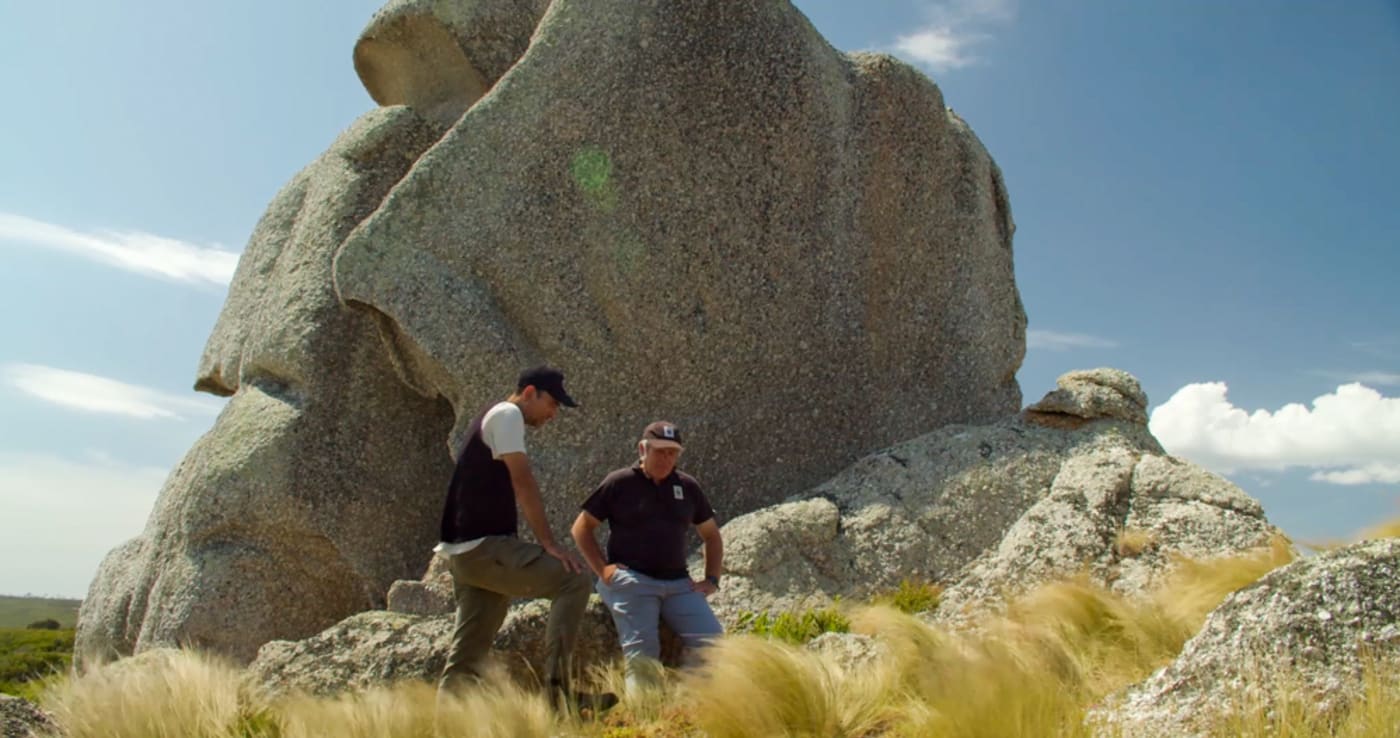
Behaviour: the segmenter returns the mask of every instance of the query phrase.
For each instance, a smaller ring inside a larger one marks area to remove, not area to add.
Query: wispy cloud
[[[0,242],[7,241],[48,248],[75,254],[105,264],[140,274],[182,282],[227,285],[231,280],[240,254],[215,248],[203,247],[172,239],[140,232],[114,232],[85,233],[19,215],[0,212]]]
[[[1391,386],[1400,386],[1400,373],[1396,373],[1380,371],[1370,371],[1352,374],[1344,377],[1345,378],[1368,385]]]
[[[0,594],[43,594],[71,597],[82,597],[103,556],[112,548],[140,533],[167,474],[165,469],[120,463],[98,453],[80,461],[47,454],[0,453],[0,560],[25,563],[0,569]]]
[[[1357,351],[1370,355],[1388,359],[1400,358],[1400,338],[1394,337],[1382,337],[1369,340],[1352,342],[1351,347]]]
[[[1010,22],[1015,18],[1015,0],[942,0],[927,5],[924,10],[927,21],[913,32],[897,37],[892,45],[894,51],[916,63],[925,65],[936,71],[943,71],[965,67],[978,61],[972,49],[991,38],[991,30],[998,25]]]
[[[1028,330],[1027,335],[1027,349],[1035,349],[1055,351],[1065,351],[1073,349],[1092,348],[1112,348],[1117,346],[1116,342],[1106,339],[1090,335],[1039,330]]]
[[[1289,468],[1314,469],[1313,480],[1339,484],[1400,483],[1400,398],[1384,397],[1376,390],[1358,383],[1339,386],[1335,392],[1314,398],[1310,408],[1300,403],[1290,403],[1275,411],[1255,410],[1251,412],[1236,407],[1227,399],[1227,385],[1223,382],[1188,384],[1152,412],[1149,428],[1168,451],[1225,474],[1244,469],[1278,470]]]
[[[68,408],[85,412],[123,415],[143,419],[184,419],[189,415],[213,415],[218,413],[224,403],[210,399],[175,395],[91,374],[37,365],[16,363],[5,365],[0,373],[6,383],[33,397]]]
[[[1400,484],[1400,463],[1392,464],[1377,463],[1340,471],[1316,472],[1310,478],[1315,481],[1322,481],[1340,485],[1354,485],[1378,483],[1391,484]]]
[[[1327,370],[1316,370],[1309,373],[1319,376],[1342,382],[1358,382],[1370,386],[1400,386],[1400,373],[1385,371],[1349,371]]]

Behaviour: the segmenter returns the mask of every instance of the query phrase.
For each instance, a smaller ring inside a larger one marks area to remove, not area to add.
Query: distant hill
[[[75,627],[80,600],[72,599],[57,599],[0,595],[0,628],[23,628],[32,623],[49,619],[58,621],[62,627],[70,629]]]

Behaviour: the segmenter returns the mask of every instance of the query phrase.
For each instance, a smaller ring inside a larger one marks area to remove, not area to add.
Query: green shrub
[[[940,600],[943,589],[940,585],[917,579],[903,579],[896,590],[873,598],[873,604],[888,606],[908,614],[915,614],[932,610],[936,608]]]
[[[798,612],[784,612],[778,613],[745,611],[739,615],[736,625],[736,631],[775,639],[795,644],[802,644],[823,633],[832,632],[845,633],[850,631],[850,620],[839,610],[834,607],[829,607]]]
[[[74,643],[74,630],[0,629],[0,692],[30,698],[36,696],[41,680],[66,671],[71,663]]]

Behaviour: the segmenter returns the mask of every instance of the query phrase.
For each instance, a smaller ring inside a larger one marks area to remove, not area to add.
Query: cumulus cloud
[[[23,216],[0,212],[0,242],[8,241],[63,251],[135,273],[189,283],[200,283],[227,286],[231,280],[240,254],[215,248],[203,247],[172,239],[140,232],[104,232],[89,234]]]
[[[916,63],[925,65],[938,72],[965,67],[978,61],[971,49],[991,37],[990,29],[999,24],[1011,21],[1015,16],[1014,0],[944,0],[926,5],[925,12],[927,22],[910,33],[897,37],[892,45],[894,51]]]
[[[1400,483],[1400,398],[1389,398],[1360,383],[1343,384],[1334,392],[1314,398],[1310,407],[1293,402],[1275,411],[1240,409],[1229,401],[1225,382],[1188,384],[1152,412],[1149,428],[1169,452],[1225,474],[1243,469],[1280,470],[1288,468],[1314,469],[1313,480],[1339,484]]]
[[[5,383],[33,397],[68,408],[85,412],[122,415],[142,419],[185,419],[190,415],[216,415],[222,407],[222,402],[206,398],[178,396],[96,375],[32,364],[15,363],[5,365],[0,373]]]
[[[167,474],[165,469],[123,464],[97,454],[82,460],[43,454],[0,453],[0,559],[8,562],[0,571],[0,593],[82,597],[103,556],[112,548],[140,533]]]
[[[1110,348],[1118,346],[1115,342],[1090,335],[1038,330],[1028,330],[1027,335],[1027,348],[1057,351],[1063,351],[1082,348]]]

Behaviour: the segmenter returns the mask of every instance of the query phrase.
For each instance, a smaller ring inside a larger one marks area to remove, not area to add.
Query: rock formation
[[[357,614],[313,637],[297,641],[275,641],[264,645],[248,669],[254,681],[274,694],[295,691],[326,695],[408,679],[436,681],[444,666],[454,624],[452,615],[419,616],[383,611]],[[549,611],[547,599],[521,603],[510,611],[493,646],[497,660],[521,685],[536,682],[544,661],[544,632]],[[585,613],[573,659],[581,674],[594,665],[606,663],[620,655],[614,625],[604,606],[594,597]]]
[[[335,247],[440,132],[407,108],[395,106],[366,114],[276,196],[245,249],[223,310],[199,365],[198,388],[231,397],[212,429],[196,443],[168,478],[142,535],[107,555],[80,610],[76,652],[83,658],[99,660],[160,646],[184,645],[212,649],[246,661],[270,638],[308,636],[351,614],[382,605],[390,583],[419,573],[433,541],[451,463],[442,443],[453,421],[447,404],[415,393],[399,381],[369,316],[343,306],[333,290],[331,270]]]
[[[895,588],[906,578],[950,583],[936,616],[953,624],[1002,603],[1003,597],[1048,581],[1084,573],[1101,584],[1127,594],[1144,593],[1170,568],[1173,555],[1205,558],[1244,551],[1267,541],[1276,533],[1254,500],[1225,480],[1165,454],[1145,427],[1146,400],[1135,378],[1118,370],[1101,369],[1063,375],[1058,389],[1024,413],[988,425],[945,428],[866,457],[804,495],[740,517],[724,525],[727,577],[712,603],[731,627],[742,611],[810,608],[841,598],[850,603]],[[389,596],[392,613],[365,613],[309,641],[265,645],[253,667],[259,679],[272,689],[298,688],[327,691],[407,677],[432,678],[440,668],[451,626],[450,577],[438,562],[421,581],[397,581]],[[523,678],[539,668],[545,601],[518,605],[494,645],[505,661]],[[589,612],[576,660],[582,669],[619,655],[608,614],[595,600]],[[832,637],[815,646],[853,664],[871,657],[866,638]]]
[[[416,578],[427,562],[453,450],[478,408],[505,395],[520,367],[544,360],[563,367],[583,407],[532,438],[532,455],[556,527],[607,470],[628,463],[641,426],[663,415],[683,425],[692,440],[687,462],[727,518],[806,489],[873,449],[949,423],[983,422],[1015,411],[1021,398],[1014,376],[1024,353],[1024,316],[1012,271],[1012,222],[1002,176],[971,130],[945,107],[939,89],[917,71],[886,56],[835,52],[789,3],[752,0],[393,0],[370,22],[355,49],[355,67],[380,108],[365,115],[277,195],[253,233],[200,366],[196,388],[232,397],[222,415],[171,474],[142,536],[108,554],[79,616],[79,653],[93,659],[183,643],[247,659],[267,640],[306,637],[355,612],[382,605],[393,580]]]
[[[0,738],[33,738],[39,734],[52,732],[56,727],[49,715],[31,703],[24,699],[0,693]]]
[[[522,57],[431,148],[339,250],[335,278],[341,298],[374,312],[406,384],[454,404],[458,435],[522,364],[544,359],[564,367],[583,406],[541,433],[536,467],[561,525],[606,471],[628,463],[642,425],[661,416],[683,425],[691,442],[687,462],[727,517],[756,508],[811,486],[870,450],[951,422],[981,422],[1016,411],[1020,400],[1014,376],[1024,350],[1024,316],[1014,284],[1010,246],[1013,227],[1000,174],[972,131],[946,109],[938,89],[917,71],[886,56],[837,53],[788,2],[557,1],[549,5]],[[473,42],[457,45],[472,63]],[[403,85],[436,90],[416,77]],[[405,31],[400,44],[420,42]]]
[[[1257,502],[1229,482],[1187,462],[1167,456],[1146,428],[1146,399],[1135,378],[1119,370],[1103,369],[1065,374],[1054,391],[1020,415],[982,426],[951,426],[872,454],[801,497],[737,518],[725,526],[727,580],[717,602],[724,610],[811,607],[835,598],[858,599],[896,588],[904,578],[946,583],[940,614],[999,603],[1007,595],[1080,572],[1122,593],[1144,592],[1168,567],[1172,554],[1201,558],[1242,551],[1265,542],[1275,532]]]
[[[1095,716],[1129,736],[1201,736],[1232,711],[1274,708],[1278,693],[1290,691],[1325,714],[1339,711],[1361,695],[1367,665],[1392,666],[1400,659],[1400,539],[1385,539],[1361,543],[1293,562],[1228,597],[1209,617],[1199,633],[1187,643],[1174,663],[1111,700]]]

